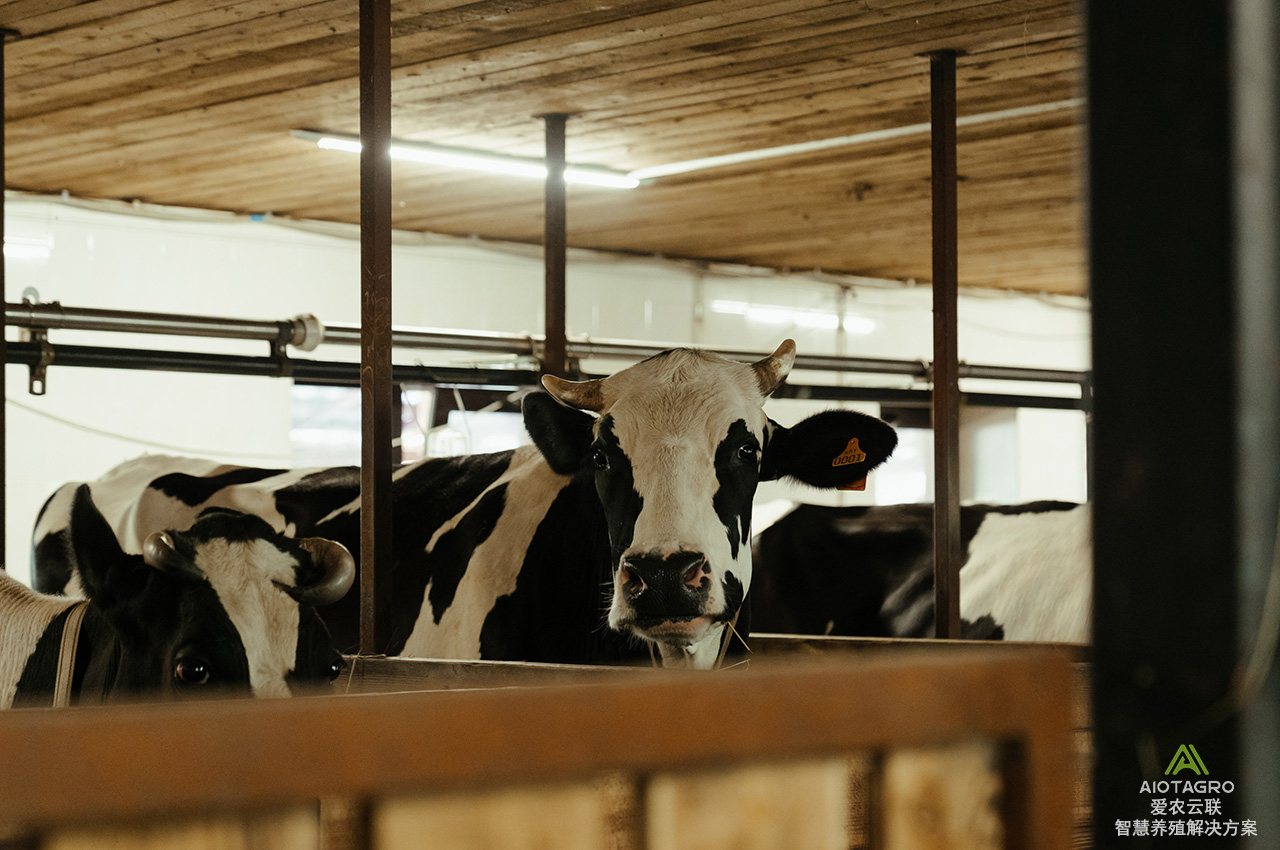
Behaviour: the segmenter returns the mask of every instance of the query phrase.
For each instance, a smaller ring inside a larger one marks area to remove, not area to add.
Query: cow
[[[877,418],[845,409],[820,412],[787,429],[768,418],[762,408],[794,364],[795,344],[788,339],[772,354],[750,365],[691,347],[667,350],[603,379],[572,381],[544,375],[542,391],[524,396],[521,413],[534,445],[498,453],[427,459],[396,469],[391,486],[393,540],[391,609],[377,613],[390,621],[388,654],[436,658],[619,664],[655,653],[666,666],[714,667],[730,633],[750,627],[743,603],[751,584],[751,503],[758,481],[788,477],[822,489],[852,485],[889,456],[897,441],[895,430]],[[291,470],[246,468],[187,458],[144,456],[114,470],[90,486],[126,550],[133,552],[156,527],[178,524],[210,504],[259,515],[281,533],[333,538],[358,553],[360,529],[359,470],[355,467]],[[43,558],[44,541],[60,527],[65,487],[50,499],[37,521],[33,540],[35,571],[40,586],[55,591],[71,579]],[[354,647],[358,636],[355,595],[321,612],[340,647]]]
[[[758,631],[803,634],[909,637],[934,637],[933,504],[857,507],[798,506],[754,539],[753,625]],[[1061,501],[1038,501],[1015,505],[966,505],[961,507],[961,536],[965,560],[960,573],[962,633],[963,638],[1084,642],[1089,641],[1091,593],[1090,506]]]
[[[261,697],[288,696],[294,688],[333,681],[344,664],[313,606],[331,604],[351,587],[356,562],[346,548],[325,539],[287,539],[256,517],[224,510],[205,511],[184,531],[154,531],[141,542],[141,554],[126,554],[92,499],[88,485],[73,491],[67,524],[49,542],[44,555],[64,571],[74,571],[85,598],[43,595],[0,571],[0,707],[87,704],[123,698],[246,693]]]

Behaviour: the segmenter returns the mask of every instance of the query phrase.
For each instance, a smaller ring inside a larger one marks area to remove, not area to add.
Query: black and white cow
[[[933,504],[840,508],[801,504],[754,540],[753,626],[763,632],[865,636],[932,637],[934,633]],[[959,575],[964,638],[1085,642],[1089,640],[1092,569],[1089,506],[1054,500],[1014,505],[966,505],[961,508],[962,545],[967,557]]]
[[[528,395],[522,413],[535,446],[492,454],[430,459],[400,468],[393,476],[393,594],[389,654],[417,657],[603,663],[639,657],[645,645],[656,646],[667,665],[713,666],[728,624],[737,617],[751,584],[751,503],[758,481],[788,476],[820,488],[854,483],[887,457],[897,442],[894,430],[879,419],[850,411],[827,411],[786,429],[769,420],[761,406],[789,372],[796,352],[790,339],[772,355],[749,365],[697,349],[671,349],[603,379],[580,382],[544,377],[545,392]],[[173,457],[144,457],[120,466],[91,487],[126,549],[134,552],[155,528],[179,524],[212,504],[257,514],[285,534],[323,536],[359,550],[359,476],[356,467],[301,470],[253,469]],[[55,591],[69,579],[45,565],[44,540],[60,527],[66,488],[53,496],[36,524],[34,557],[40,586]],[[342,648],[357,642],[355,594],[321,613]]]
[[[48,704],[59,688],[60,662],[63,670],[64,704],[101,702],[125,694],[177,695],[242,690],[257,696],[289,696],[291,686],[330,682],[341,671],[342,661],[313,606],[331,603],[350,588],[356,566],[348,550],[325,539],[287,539],[256,517],[223,510],[208,511],[184,531],[154,531],[142,541],[140,554],[125,554],[91,498],[87,485],[73,490],[67,525],[45,545],[46,565],[75,571],[84,599],[39,594],[0,571],[0,707]]]

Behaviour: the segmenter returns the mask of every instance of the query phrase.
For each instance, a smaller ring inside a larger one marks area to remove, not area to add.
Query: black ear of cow
[[[68,555],[89,598],[108,604],[120,598],[128,596],[139,590],[141,558],[124,553],[111,527],[93,502],[89,486],[84,483],[77,488],[66,533],[68,537]]]
[[[525,426],[534,443],[555,472],[562,475],[574,475],[583,467],[588,456],[593,436],[594,417],[589,414],[563,406],[547,393],[538,392],[526,395],[522,403],[522,410]]]
[[[897,436],[893,428],[878,418],[853,411],[839,410],[820,413],[805,419],[790,429],[775,425],[764,452],[764,478],[791,477],[812,486],[829,489],[849,486],[861,480],[874,468],[887,459],[896,446]]]

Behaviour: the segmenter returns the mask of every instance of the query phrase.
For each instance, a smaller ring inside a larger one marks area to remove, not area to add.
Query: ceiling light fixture
[[[466,170],[473,170],[545,180],[547,173],[545,161],[540,158],[493,153],[466,148],[409,140],[393,139],[389,153],[393,159],[418,162]],[[641,185],[639,180],[619,171],[593,166],[567,165],[564,173],[565,183],[620,189],[631,189]],[[317,144],[320,148],[356,153],[361,152],[362,146],[359,136],[350,134],[328,133],[306,130],[291,130],[290,135],[297,139]]]
[[[818,140],[751,150],[679,162],[667,163],[629,171],[629,176],[644,181],[718,167],[815,152],[835,148],[888,140],[931,132],[930,123],[919,123]],[[1081,97],[1064,100],[959,117],[955,123],[961,127],[1079,108],[1085,103]]]
[[[744,316],[747,320],[764,324],[784,325],[825,330],[835,330],[841,326],[841,319],[833,313],[820,309],[798,308],[719,299],[712,301],[711,308],[714,313]],[[843,320],[843,329],[848,333],[856,335],[866,335],[876,332],[877,324],[872,318],[848,313]]]
[[[629,189],[658,178],[714,168],[887,140],[927,133],[932,129],[930,123],[919,123],[843,136],[656,165],[625,172],[596,166],[566,166],[565,182],[614,188]],[[548,171],[542,158],[517,156],[424,142],[392,139],[391,158],[495,173],[515,175],[544,180]],[[956,125],[962,127],[1080,108],[1084,102],[1083,97],[957,117]],[[315,143],[324,148],[358,153],[362,147],[358,135],[291,129],[290,134],[295,138]]]

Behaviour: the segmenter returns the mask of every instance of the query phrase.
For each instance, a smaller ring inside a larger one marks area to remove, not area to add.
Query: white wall
[[[6,204],[7,254],[6,302],[18,302],[27,286],[37,288],[41,300],[75,306],[277,320],[310,311],[332,325],[359,323],[359,246],[352,229],[332,228],[332,236],[273,222],[176,210],[149,217],[12,195]],[[30,529],[42,501],[65,481],[90,479],[143,452],[178,452],[255,465],[289,465],[292,385],[279,379],[51,367],[46,396],[29,396],[26,367],[9,365],[5,563],[18,578],[26,579]],[[780,275],[737,267],[706,268],[660,260],[570,252],[568,275],[569,334],[768,350],[790,335],[802,351],[928,360],[931,350],[930,289],[884,284],[843,288],[811,275]],[[538,333],[542,326],[542,265],[538,248],[402,235],[395,246],[393,320],[395,325]],[[967,362],[1073,369],[1088,367],[1088,315],[1083,301],[965,295],[960,304],[960,357]],[[1019,497],[1083,498],[1083,427],[1028,412],[1019,415]],[[51,342],[264,354],[267,344],[52,331]],[[839,495],[840,501],[888,501],[912,490],[892,481],[897,458],[874,476],[867,493]],[[786,425],[830,402],[770,401],[769,414]],[[819,498],[817,493],[772,484],[762,488],[760,502]],[[323,346],[307,358],[358,359],[355,347]],[[793,381],[865,381],[867,377],[795,374]],[[450,356],[417,351],[397,357],[435,362]],[[848,315],[850,333],[837,333],[834,316]],[[1081,448],[1080,457],[1061,458],[1064,442]],[[916,476],[904,445],[901,475]],[[877,479],[886,479],[884,496],[877,494]],[[755,305],[746,314],[734,304]]]

